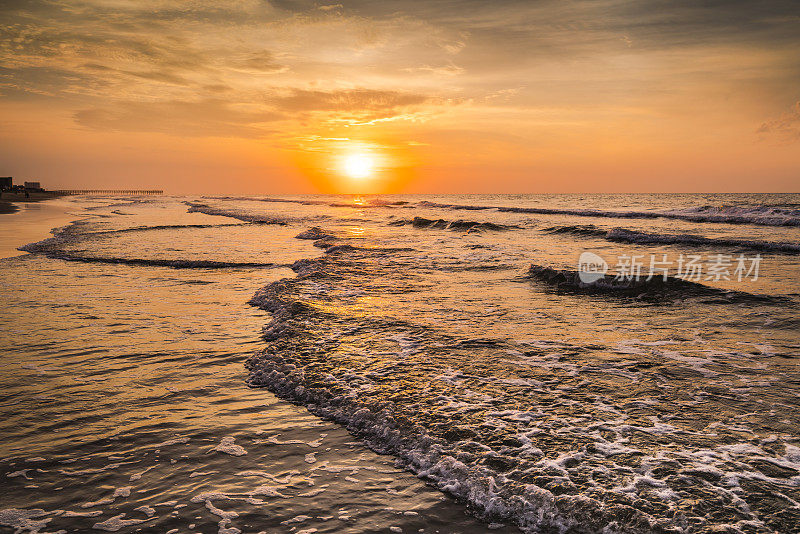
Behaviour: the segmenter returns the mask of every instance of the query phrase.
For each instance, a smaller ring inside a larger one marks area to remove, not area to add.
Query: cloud
[[[450,64],[439,66],[424,65],[415,67],[410,67],[402,69],[404,72],[413,73],[428,73],[448,77],[456,76],[464,73],[465,69],[462,68],[454,64],[450,63]]]
[[[80,110],[73,115],[78,125],[97,130],[148,132],[154,132],[193,137],[243,137],[254,138],[263,137],[270,132],[264,124],[285,118],[282,114],[267,110],[242,109],[222,100],[216,99],[208,99],[195,102],[170,101],[154,102],[117,102],[113,106]]]
[[[405,121],[421,122],[430,117],[432,109],[452,103],[447,100],[418,93],[384,90],[359,88],[328,91],[299,89],[294,89],[267,98],[268,103],[282,113],[300,118],[313,116],[314,123],[327,125],[366,126],[384,122]]]
[[[622,108],[648,115],[731,116],[711,108],[706,94],[737,94],[740,124],[753,125],[747,112],[764,99],[793,90],[800,73],[794,52],[800,44],[795,1],[667,0],[657,8],[624,0],[455,0],[421,3],[408,0],[321,2],[317,0],[52,0],[37,2],[13,0],[0,5],[0,93],[16,100],[50,98],[49,108],[74,117],[79,124],[92,129],[167,132],[180,135],[264,136],[267,123],[282,120],[281,128],[324,131],[339,126],[359,127],[365,132],[374,125],[403,121],[383,128],[400,130],[415,122],[446,121],[451,103],[459,103],[460,123],[473,120],[488,132],[530,127],[530,109],[556,109],[562,123],[583,114],[582,123],[603,129]],[[759,133],[794,138],[797,128],[793,113],[764,123]]]
[[[365,89],[350,89],[329,91],[294,89],[285,95],[271,97],[269,101],[285,111],[305,112],[318,111],[380,111],[393,110],[409,106],[423,104],[429,101],[430,97],[420,94],[407,93],[396,91]]]
[[[154,70],[142,72],[128,71],[124,71],[120,70],[119,72],[138,78],[177,85],[189,85],[190,83],[188,79],[180,75],[166,71],[160,71]]]
[[[19,66],[11,68],[0,66],[0,95],[18,98],[29,97],[27,98],[55,97],[80,93],[88,86],[93,86],[98,89],[105,87],[107,84],[91,75],[76,70],[53,67],[27,66]]]
[[[277,62],[274,55],[270,51],[265,50],[249,53],[234,61],[235,66],[246,69],[263,72],[272,73],[284,72],[288,67]]]
[[[785,141],[795,141],[800,140],[800,101],[798,101],[785,113],[778,118],[764,122],[757,131],[757,133],[766,134],[776,137]]]

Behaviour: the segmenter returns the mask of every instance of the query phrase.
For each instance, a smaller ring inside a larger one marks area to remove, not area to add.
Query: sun
[[[373,173],[374,165],[374,161],[372,157],[366,154],[350,154],[344,160],[344,172],[350,177],[354,179],[363,179],[368,177]]]

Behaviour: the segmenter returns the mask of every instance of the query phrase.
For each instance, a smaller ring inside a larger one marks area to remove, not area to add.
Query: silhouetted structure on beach
[[[158,189],[71,189],[45,190],[39,181],[25,181],[23,185],[13,185],[13,177],[0,177],[0,191],[8,192],[13,195],[23,195],[29,199],[32,193],[38,193],[37,199],[45,198],[40,194],[48,195],[52,197],[74,195],[130,195],[134,196],[151,195],[162,195],[165,191]]]
[[[145,189],[141,190],[117,189],[75,189],[73,190],[55,190],[54,192],[66,195],[92,195],[96,194],[101,195],[109,194],[120,195],[162,195],[164,190],[149,190]]]
[[[13,177],[0,177],[0,191],[7,191],[15,193],[23,193],[28,194],[31,192],[45,192],[39,181],[26,181],[21,185],[13,185]]]

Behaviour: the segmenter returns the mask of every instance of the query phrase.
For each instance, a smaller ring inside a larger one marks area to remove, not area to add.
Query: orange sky
[[[659,8],[627,1],[497,1],[460,0],[321,3],[300,1],[210,0],[56,0],[39,2],[6,2],[0,9],[0,117],[0,174],[42,181],[46,187],[161,187],[172,193],[455,192],[797,191],[800,183],[800,18],[796,2],[662,2]],[[372,158],[371,176],[357,180],[343,173],[343,160],[353,153]]]

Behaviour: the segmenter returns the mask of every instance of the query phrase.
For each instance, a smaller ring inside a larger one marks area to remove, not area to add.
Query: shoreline
[[[29,203],[40,202],[66,196],[66,194],[52,191],[46,191],[42,192],[30,192],[27,198],[24,193],[10,192],[4,192],[0,193],[0,214],[9,214],[17,212],[21,210],[17,204],[22,203]]]
[[[40,197],[23,201],[8,201],[4,198],[0,200],[0,246],[0,260],[27,254],[26,252],[18,250],[18,247],[52,237],[52,230],[66,225],[81,217],[73,212],[81,208],[71,202],[63,202],[58,199],[63,195]]]
[[[0,200],[0,214],[9,214],[14,213],[19,211],[19,208],[15,205],[13,203]]]

